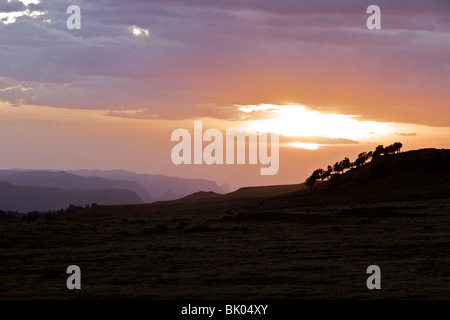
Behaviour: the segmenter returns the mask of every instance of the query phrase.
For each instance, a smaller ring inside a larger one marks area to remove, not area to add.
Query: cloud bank
[[[278,1],[236,1],[118,0],[78,1],[82,14],[82,30],[68,30],[66,26],[68,2],[63,0],[35,1],[0,0],[0,100],[21,104],[67,108],[108,110],[112,116],[133,117],[133,110],[142,110],[134,115],[146,119],[184,119],[203,116],[221,119],[237,119],[241,116],[235,105],[298,103],[325,112],[361,115],[361,119],[380,121],[394,121],[446,126],[450,126],[450,58],[450,3],[444,0],[418,1],[381,0],[376,2],[382,8],[382,30],[367,30],[365,23],[368,16],[364,11],[373,1],[333,0],[309,1],[288,0]]]

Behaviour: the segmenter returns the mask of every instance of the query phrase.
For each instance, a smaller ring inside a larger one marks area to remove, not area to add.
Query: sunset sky
[[[303,182],[313,170],[333,163],[348,155],[353,161],[359,152],[373,150],[376,145],[402,141],[405,150],[424,148],[450,148],[450,0],[322,0],[314,1],[292,0],[152,0],[76,0],[0,0],[0,169],[125,169],[136,172],[215,180],[219,184],[228,183],[232,189],[243,186],[297,183]],[[259,165],[174,165],[170,157],[172,148],[171,133],[178,128],[193,130],[194,120],[202,120],[204,128],[255,130],[259,132],[277,132],[280,136],[280,165],[278,175],[260,176]],[[366,8],[373,3],[381,7],[381,30],[368,30]],[[66,25],[68,5],[78,5],[81,9],[81,30],[69,30]]]

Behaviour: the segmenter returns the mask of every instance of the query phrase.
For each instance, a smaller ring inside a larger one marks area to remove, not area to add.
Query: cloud
[[[280,134],[279,139],[280,143],[294,143],[296,142],[313,144],[322,145],[339,145],[346,144],[344,145],[353,144],[357,144],[360,142],[349,139],[341,138],[330,138],[318,136],[316,137],[288,137]]]
[[[396,132],[395,134],[397,135],[404,136],[415,136],[418,134],[414,133],[400,133]]]
[[[20,85],[15,85],[17,86],[12,86],[1,89],[0,90],[0,96],[1,100],[8,102],[9,102],[14,105],[19,105],[23,103],[27,100],[30,101],[34,99],[35,97],[32,88],[27,88]]]
[[[134,26],[130,26],[129,29],[133,35],[138,36],[144,36],[149,37],[149,30],[147,29],[141,28],[137,26],[133,25]]]
[[[361,119],[409,122],[439,125],[450,125],[449,99],[450,73],[450,23],[447,19],[450,7],[447,1],[410,1],[406,7],[402,1],[378,1],[382,9],[383,29],[373,33],[365,28],[366,8],[371,1],[300,1],[296,0],[274,1],[205,1],[122,1],[114,0],[92,1],[80,0],[82,30],[68,30],[65,25],[67,1],[55,0],[25,5],[17,1],[0,1],[0,7],[10,12],[24,10],[47,12],[42,16],[34,18],[27,16],[18,17],[15,23],[0,26],[0,74],[10,82],[33,90],[33,97],[26,92],[16,92],[25,103],[74,108],[132,110],[113,115],[131,117],[134,110],[149,109],[143,113],[135,112],[136,117],[190,118],[204,115],[227,119],[265,117],[263,113],[238,113],[233,105],[301,103],[328,113],[359,114]],[[9,99],[0,93],[0,99]],[[140,30],[140,36],[132,35]]]
[[[303,0],[283,0],[275,2],[271,0],[261,0],[257,1],[245,0],[212,1],[206,0],[189,1],[179,0],[156,0],[152,3],[162,4],[175,7],[184,7],[195,8],[199,10],[216,10],[233,11],[240,10],[264,12],[274,15],[299,15],[322,14],[334,14],[338,13],[353,14],[359,13],[374,2],[370,0],[362,0],[358,1],[350,0],[342,0],[338,1],[332,0],[307,1]],[[410,0],[406,6],[403,0],[378,0],[377,3],[380,7],[388,8],[394,12],[402,11],[407,13],[428,11],[443,10],[448,12],[448,2],[445,0],[437,0],[425,2],[420,0]],[[144,0],[130,0],[122,7],[144,5],[148,2]],[[116,0],[116,3],[120,2]]]
[[[139,110],[134,110],[114,111],[110,111],[104,115],[115,117],[117,117],[135,119],[152,120],[156,118],[156,114],[152,113],[150,110],[146,109],[143,109]]]
[[[16,0],[10,1],[5,0],[1,0],[0,3],[0,13],[8,13],[22,11],[26,9],[26,6],[21,2]]]
[[[0,24],[11,24],[16,22],[19,18],[24,17],[28,17],[35,18],[41,16],[45,14],[43,11],[33,10],[33,5],[38,4],[40,1],[32,1],[34,0],[29,1],[25,0],[21,1],[9,0],[6,3],[5,0],[0,0]]]

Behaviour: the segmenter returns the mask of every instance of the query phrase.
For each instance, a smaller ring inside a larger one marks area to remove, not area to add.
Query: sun
[[[357,140],[386,134],[390,132],[390,126],[386,123],[381,123],[373,121],[360,121],[356,115],[331,114],[324,113],[314,110],[309,110],[303,106],[294,104],[284,105],[277,105],[264,104],[260,105],[238,106],[239,110],[249,117],[257,114],[261,119],[248,121],[249,127],[253,130],[261,132],[274,132],[287,137],[330,138],[340,138],[352,140]],[[292,146],[314,150],[318,148],[318,144],[297,142],[299,143],[291,143]]]
[[[311,143],[291,142],[293,143],[289,143],[290,146],[302,149],[311,150],[316,150],[318,149],[320,145],[319,144]]]

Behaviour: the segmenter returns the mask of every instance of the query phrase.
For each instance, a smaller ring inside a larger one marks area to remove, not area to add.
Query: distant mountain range
[[[203,179],[190,179],[166,176],[165,175],[139,174],[124,170],[110,170],[106,171],[98,170],[73,170],[67,172],[86,177],[100,177],[111,180],[130,181],[134,181],[145,188],[152,198],[143,198],[145,202],[165,201],[177,199],[199,191],[210,191],[222,194],[230,191],[229,186],[225,184],[220,186],[215,182]]]
[[[66,208],[70,205],[83,205],[95,203],[107,205],[122,204],[139,204],[167,200],[174,200],[199,191],[211,191],[217,193],[229,192],[227,184],[220,187],[214,182],[202,179],[186,179],[161,175],[139,174],[123,170],[102,171],[98,170],[54,171],[20,170],[0,170],[0,210],[11,210],[24,212],[36,210],[40,211]]]
[[[83,206],[87,204],[90,205],[93,203],[100,204],[136,204],[143,203],[142,199],[137,196],[134,192],[128,190],[110,189],[95,189],[91,190],[54,188],[27,186],[19,186],[10,184],[6,182],[0,182],[0,210],[6,211],[10,210],[22,212],[54,210],[64,209],[71,205]]]

